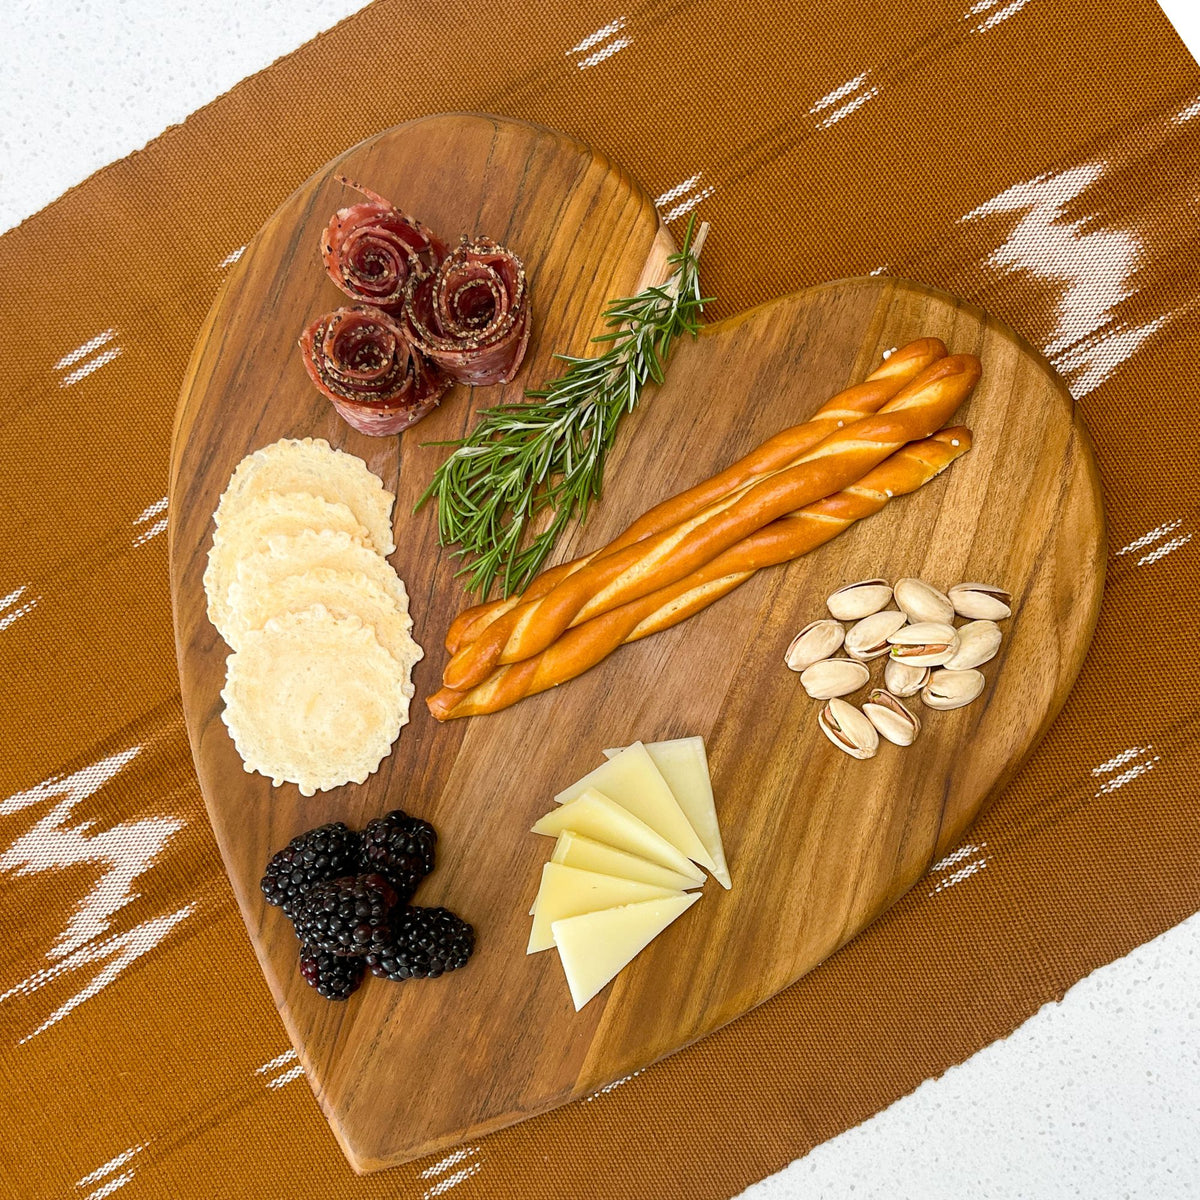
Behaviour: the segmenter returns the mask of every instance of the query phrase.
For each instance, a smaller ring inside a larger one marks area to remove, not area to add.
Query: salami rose
[[[340,309],[317,319],[301,334],[300,345],[306,370],[318,389],[330,399],[341,416],[355,429],[379,437],[397,433],[429,414],[452,383],[439,369],[413,349],[398,323],[381,309],[364,306]]]
[[[420,221],[403,213],[374,192],[342,179],[342,182],[365,195],[366,201],[337,211],[323,235],[321,247],[326,270],[334,283],[352,299],[397,314],[402,310],[406,285],[413,274],[434,270],[447,253],[447,246]]]
[[[404,308],[405,327],[414,345],[458,382],[474,385],[506,383],[515,376],[526,348],[530,330],[528,291],[523,263],[515,254],[483,236],[470,243],[465,239],[435,270],[410,277]]]

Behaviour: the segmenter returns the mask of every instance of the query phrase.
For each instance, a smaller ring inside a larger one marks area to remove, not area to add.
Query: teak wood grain
[[[599,546],[652,503],[712,473],[868,372],[888,348],[925,334],[983,359],[983,382],[955,419],[973,427],[975,448],[939,479],[798,562],[767,571],[682,626],[621,650],[587,675],[499,714],[437,725],[421,700],[439,685],[446,625],[465,603],[452,560],[437,547],[434,511],[411,511],[444,450],[426,444],[468,429],[474,407],[497,402],[500,390],[454,391],[435,414],[399,438],[372,439],[351,431],[307,382],[294,343],[306,320],[343,302],[322,272],[317,250],[322,225],[350,196],[333,176],[345,173],[388,196],[448,237],[484,231],[518,250],[529,268],[536,326],[525,369],[504,396],[550,376],[552,351],[583,353],[605,302],[660,276],[670,245],[650,201],[626,174],[575,140],[527,125],[470,114],[429,118],[380,134],[317,174],[281,207],[236,265],[199,341],[178,411],[170,497],[172,582],[186,725],[214,830],[263,971],[313,1089],[353,1167],[366,1172],[430,1153],[582,1096],[716,1029],[802,976],[875,919],[960,839],[989,794],[1010,778],[1061,707],[1089,644],[1102,590],[1104,536],[1097,474],[1084,428],[1063,385],[1029,345],[979,309],[914,284],[883,278],[841,281],[789,296],[718,324],[676,351],[666,383],[626,421],[607,470],[604,499],[560,555]],[[421,662],[410,723],[375,777],[310,799],[244,771],[219,716],[226,648],[207,621],[201,582],[217,499],[241,456],[282,436],[321,436],[359,456],[397,493],[395,566],[409,587]],[[526,957],[527,910],[552,843],[527,831],[558,790],[600,762],[602,747],[695,734],[706,737],[734,890],[716,886],[578,1015],[553,952]],[[824,596],[849,580],[920,575],[941,586],[977,579],[1010,586],[1016,605],[982,699],[955,713],[920,711],[925,727],[913,748],[883,745],[875,760],[858,763],[835,750],[816,729],[816,708],[781,659],[793,632],[822,613]],[[337,818],[356,826],[397,805],[434,821],[440,832],[438,867],[418,892],[418,903],[448,905],[476,924],[479,950],[467,968],[436,981],[393,984],[371,978],[347,1004],[328,1003],[301,981],[290,923],[262,900],[257,884],[267,858],[300,830]]]

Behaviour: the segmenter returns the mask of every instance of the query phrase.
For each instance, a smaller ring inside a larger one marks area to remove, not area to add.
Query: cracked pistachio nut
[[[814,663],[801,673],[800,682],[811,698],[825,700],[849,694],[866,685],[870,676],[869,669],[862,663],[846,658],[831,658]]]
[[[794,637],[785,654],[785,662],[788,668],[801,673],[810,666],[831,656],[842,646],[845,634],[844,626],[838,621],[824,619],[813,622],[806,626]]]
[[[896,697],[910,697],[916,695],[928,683],[931,672],[931,667],[917,667],[890,657],[884,668],[884,682],[888,691]]]
[[[883,689],[873,689],[869,695],[868,701],[863,704],[862,711],[881,736],[896,745],[905,746],[911,745],[921,728],[921,721],[891,693]]]
[[[972,669],[952,671],[941,669],[933,672],[929,682],[921,692],[921,698],[925,705],[936,710],[952,710],[969,704],[981,694],[985,684],[985,677],[981,672]]]
[[[894,585],[894,598],[897,605],[911,623],[932,622],[947,624],[952,622],[955,610],[949,597],[925,581],[913,578],[903,578]]]
[[[1003,620],[1011,615],[1011,595],[1007,590],[991,584],[976,582],[960,583],[949,590],[948,596],[957,614],[968,619]]]
[[[859,620],[881,610],[892,600],[892,589],[884,579],[871,579],[845,585],[827,598],[827,607],[832,616],[840,620]]]
[[[991,620],[974,620],[958,628],[959,647],[944,665],[947,670],[964,670],[978,667],[994,658],[1000,647],[1003,635],[998,625]]]
[[[941,666],[958,648],[959,641],[957,631],[947,623],[921,622],[903,627],[889,637],[891,657],[912,666]]]
[[[878,749],[879,737],[875,727],[857,708],[843,700],[832,697],[818,715],[818,725],[833,744],[856,759],[866,759],[874,756]]]
[[[868,661],[889,653],[888,637],[906,624],[905,614],[897,611],[881,611],[861,619],[846,632],[844,642],[846,653],[858,661]]]

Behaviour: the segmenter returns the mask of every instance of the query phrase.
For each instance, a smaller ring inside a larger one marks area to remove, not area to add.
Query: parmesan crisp
[[[404,673],[403,686],[407,697],[412,698],[413,689],[409,676],[413,666],[423,657],[423,651],[411,637],[412,621],[405,606],[401,606],[380,582],[361,573],[324,567],[316,567],[297,573],[269,579],[249,591],[243,600],[240,615],[244,626],[250,630],[262,629],[271,619],[304,610],[318,604],[324,605],[335,617],[355,616],[372,629],[379,643],[396,661]]]
[[[263,492],[248,499],[240,505],[235,519],[216,527],[204,577],[209,619],[226,640],[230,641],[231,614],[229,606],[229,589],[236,578],[238,561],[256,552],[266,549],[269,537],[293,535],[309,530],[327,530],[345,533],[353,540],[364,545],[370,545],[370,533],[346,505],[306,493]]]
[[[378,768],[408,719],[409,697],[405,692],[406,673],[357,616],[336,617],[320,604],[269,620],[263,629],[247,632],[240,649],[228,658],[226,683],[221,694],[226,706],[222,716],[247,771],[267,775],[277,787],[286,782],[296,783],[302,795],[309,796],[350,782],[362,783]]]
[[[253,452],[239,463],[213,516],[218,528],[235,521],[243,505],[252,498],[265,492],[307,492],[333,503],[344,503],[368,531],[372,547],[385,557],[395,551],[390,518],[395,497],[359,458],[342,451],[332,449],[324,439],[283,439]]]
[[[318,439],[285,439],[250,453],[238,465],[214,515],[215,530],[204,579],[209,618],[235,653],[227,658],[223,718],[247,771],[265,774],[277,786],[291,781],[306,795],[366,779],[389,752],[407,718],[414,689],[410,674],[424,653],[413,637],[407,589],[385,556],[395,550],[390,524],[394,497],[361,460]]]
[[[362,576],[374,582],[388,595],[396,609],[406,616],[408,611],[408,592],[394,570],[383,558],[344,532],[327,530],[305,530],[296,534],[269,537],[265,548],[239,560],[236,567],[236,577],[230,587],[228,596],[230,644],[237,649],[241,636],[251,627],[245,614],[251,610],[256,595],[284,578],[321,568]]]

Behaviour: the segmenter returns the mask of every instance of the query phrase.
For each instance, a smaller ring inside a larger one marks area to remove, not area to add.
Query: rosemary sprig
[[[687,227],[682,248],[668,259],[674,270],[666,282],[610,303],[604,313],[607,332],[592,339],[606,348],[592,358],[555,355],[567,369],[541,389],[525,391],[530,403],[498,406],[481,410],[479,423],[464,439],[437,444],[456,447],[436,471],[417,508],[434,496],[438,509],[439,542],[467,561],[458,573],[471,575],[466,590],[485,595],[498,580],[505,596],[524,588],[536,574],[573,516],[585,520],[591,502],[601,495],[604,464],[622,417],[635,407],[647,380],[660,385],[671,346],[681,334],[697,335],[704,305],[713,299],[699,294],[698,259],[709,226],[696,228],[694,215]],[[535,532],[536,519],[548,509],[553,513],[545,527]]]

